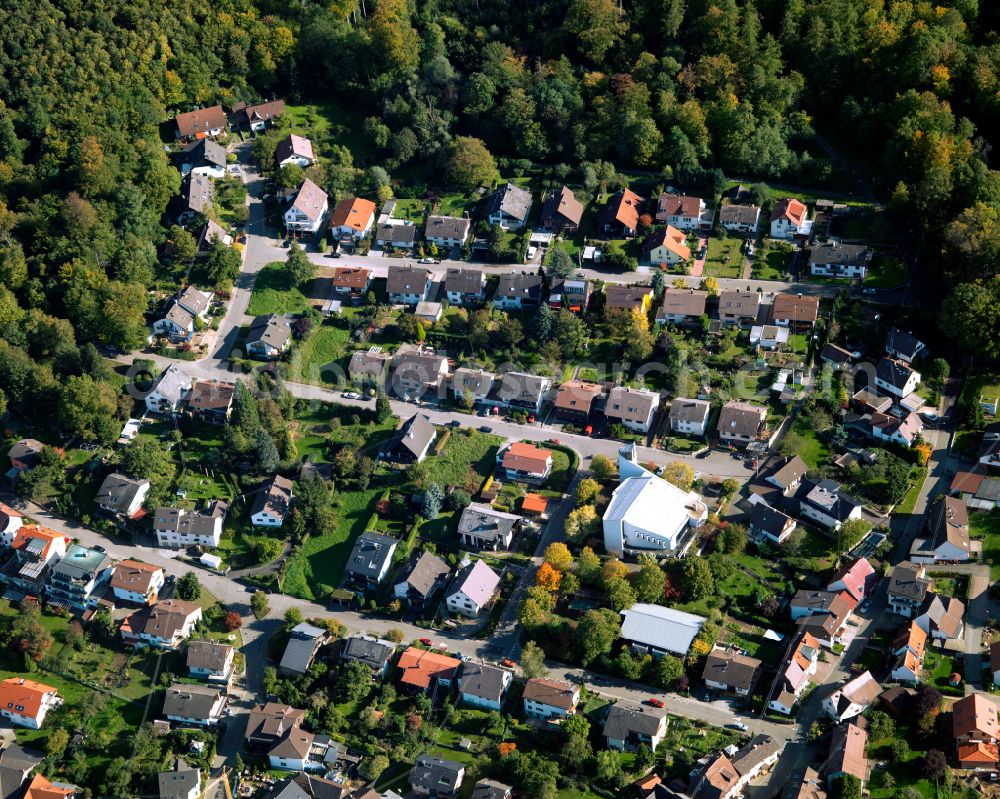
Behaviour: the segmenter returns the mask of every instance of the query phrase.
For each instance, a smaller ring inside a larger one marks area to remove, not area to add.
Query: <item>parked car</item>
[[[664,700],[654,697],[647,700],[647,704],[653,707],[660,708],[664,708]]]
[[[430,258],[426,257],[418,260],[418,264],[428,265],[437,264],[441,263],[439,259]]]
[[[507,668],[513,669],[516,668],[516,664],[512,659],[506,658],[501,661],[501,665]]]
[[[358,393],[352,391],[342,392],[342,397],[346,399],[356,400],[360,400],[362,396]]]
[[[726,728],[735,729],[741,731],[747,731],[748,729],[747,725],[743,721],[737,720],[730,724],[725,725]]]
[[[479,432],[486,433],[491,433],[493,429],[489,427],[489,426],[483,425],[478,428]]]
[[[449,422],[447,426],[451,428],[457,428],[461,426],[461,422],[458,420],[453,420]]]
[[[431,639],[427,638],[422,638],[418,640],[422,644],[429,647],[434,645]]]

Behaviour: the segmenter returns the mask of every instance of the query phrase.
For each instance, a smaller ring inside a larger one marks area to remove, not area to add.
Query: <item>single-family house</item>
[[[688,324],[699,323],[705,314],[708,292],[703,290],[668,287],[664,291],[662,303],[655,320],[657,324]]]
[[[380,585],[387,575],[392,564],[393,556],[399,543],[395,538],[369,531],[362,534],[357,538],[345,569],[345,580],[362,589],[375,589]]]
[[[632,237],[636,235],[639,225],[639,218],[646,200],[627,188],[609,197],[598,215],[598,231],[614,236]]]
[[[476,618],[482,610],[490,604],[499,586],[500,578],[483,560],[477,560],[462,567],[446,592],[445,598],[447,610],[453,614]]]
[[[203,379],[194,381],[187,403],[187,412],[194,418],[211,424],[224,425],[230,418],[236,388],[234,383],[211,379]]]
[[[7,455],[13,468],[18,471],[29,471],[40,463],[44,444],[36,439],[24,438],[15,442],[8,451]]]
[[[926,353],[926,345],[918,339],[909,331],[903,331],[894,327],[890,331],[886,339],[884,348],[887,354],[891,357],[909,364]]]
[[[51,566],[66,554],[67,540],[64,536],[48,529],[33,524],[19,527],[11,543],[14,554],[3,567],[2,573],[3,579],[10,587],[30,596],[40,596],[44,593]]]
[[[958,639],[964,632],[964,620],[965,604],[957,598],[935,593],[928,593],[925,598],[915,617],[915,622],[934,640],[945,641]]]
[[[841,369],[848,368],[853,362],[854,358],[852,353],[843,348],[831,343],[826,343],[818,356],[821,362],[829,364],[836,369]]]
[[[335,269],[331,281],[331,287],[335,295],[342,300],[354,304],[358,303],[364,298],[370,287],[372,279],[370,270],[360,267],[340,267]]]
[[[797,235],[806,233],[808,229],[807,220],[807,210],[805,205],[799,200],[792,198],[783,198],[774,202],[770,219],[770,237],[780,239],[792,239]]]
[[[609,748],[621,751],[633,751],[644,745],[655,751],[665,735],[668,722],[667,710],[626,700],[620,700],[610,707],[603,728],[603,735]]]
[[[702,224],[702,220],[706,207],[705,201],[697,197],[667,193],[662,193],[658,199],[655,217],[656,221],[681,230],[697,230]]]
[[[269,101],[249,105],[241,102],[236,104],[232,107],[234,126],[239,127],[244,127],[254,132],[261,132],[269,125],[273,125],[276,119],[286,112],[285,103],[281,98]]]
[[[863,503],[842,490],[839,484],[831,480],[822,480],[817,483],[804,479],[796,495],[799,501],[799,514],[832,530],[837,530],[849,519],[860,519],[862,515]]]
[[[637,312],[644,316],[648,314],[654,295],[653,287],[642,285],[629,286],[628,285],[608,285],[605,289],[605,314],[620,313],[630,313]]]
[[[649,233],[644,240],[642,246],[642,251],[653,266],[662,267],[686,263],[691,258],[691,251],[686,242],[686,235],[681,231],[669,225],[663,228],[659,228]]]
[[[400,682],[405,688],[431,694],[439,686],[450,689],[453,685],[463,661],[454,658],[412,646],[402,652],[396,666],[401,671]]]
[[[563,185],[558,191],[554,190],[548,198],[543,203],[541,214],[541,226],[549,230],[562,234],[571,234],[577,231],[581,222],[584,210],[584,206],[576,198],[572,191]]]
[[[856,604],[864,600],[873,590],[879,579],[879,575],[866,558],[860,558],[836,571],[827,586],[827,590],[831,592],[846,592]]]
[[[436,429],[426,415],[418,413],[405,421],[395,435],[386,440],[381,446],[380,456],[397,463],[420,463],[425,459],[437,434]]]
[[[627,387],[617,386],[611,389],[605,408],[605,417],[612,423],[619,423],[626,428],[635,432],[646,433],[650,431],[660,403],[660,397],[659,393],[645,389],[635,389]]]
[[[543,482],[551,475],[553,464],[553,459],[551,451],[526,442],[514,442],[497,455],[501,466],[505,471],[508,479],[517,481],[538,483]]]
[[[497,375],[488,394],[482,399],[482,404],[491,407],[525,411],[539,415],[546,395],[551,386],[551,381],[548,377],[534,375],[521,372],[508,371]]]
[[[420,555],[413,559],[405,577],[394,586],[394,594],[396,598],[407,603],[410,607],[421,608],[441,590],[451,572],[450,566],[444,561],[435,555],[427,551],[421,551]]]
[[[245,345],[248,354],[252,357],[267,360],[272,360],[277,358],[290,347],[292,335],[290,322],[286,317],[275,314],[256,316],[251,323]]]
[[[155,602],[159,592],[163,587],[165,579],[163,569],[153,565],[129,559],[120,562],[114,568],[110,581],[110,586],[113,590],[116,599],[139,604],[151,604]]]
[[[774,325],[755,325],[751,327],[749,340],[751,347],[759,347],[764,350],[773,351],[787,346],[789,338],[789,329],[785,327],[781,327]]]
[[[348,368],[348,374],[352,382],[358,386],[375,385],[382,386],[387,369],[392,358],[391,354],[383,351],[381,347],[375,346],[366,351],[360,350],[353,352]]]
[[[471,794],[470,799],[511,799],[513,787],[488,778],[477,781]]]
[[[199,217],[208,216],[214,207],[214,184],[211,178],[203,174],[192,174],[182,183],[181,196],[178,202],[178,211],[177,220],[180,225],[186,225],[194,221]]]
[[[179,114],[174,119],[176,129],[175,134],[176,138],[185,141],[194,139],[221,135],[225,131],[227,123],[226,116],[220,104],[209,107],[197,109]]]
[[[490,225],[496,225],[505,230],[514,230],[522,228],[527,222],[532,203],[531,193],[511,183],[506,183],[498,188],[489,199],[485,211],[486,219]]]
[[[818,317],[819,303],[819,298],[815,296],[805,296],[800,293],[779,293],[775,295],[772,307],[772,319],[776,325],[794,330],[806,330],[813,327]]]
[[[748,233],[754,233],[759,225],[760,209],[757,205],[739,205],[730,203],[722,206],[719,215],[720,226],[731,232]]]
[[[928,538],[916,540],[911,551],[911,560],[917,563],[952,562],[961,562],[969,560],[971,556],[971,546],[967,506],[961,498],[944,496],[937,501],[932,510],[928,526]]]
[[[843,722],[860,715],[875,701],[882,692],[882,688],[870,672],[866,670],[860,675],[849,680],[824,699],[822,705],[825,712],[836,722]]]
[[[160,413],[171,414],[179,412],[183,403],[190,393],[194,380],[188,375],[176,364],[170,364],[159,376],[145,397],[145,403],[148,410],[152,413]]]
[[[219,241],[224,247],[229,247],[232,243],[232,236],[220,225],[211,219],[207,219],[199,235],[198,244],[198,254],[203,256],[209,253],[215,241]]]
[[[722,444],[738,448],[744,448],[753,441],[766,441],[769,436],[766,428],[767,408],[736,400],[729,400],[721,409],[717,426],[717,432]]]
[[[0,546],[9,547],[13,545],[14,538],[22,526],[23,522],[21,513],[0,501]]]
[[[765,502],[755,502],[750,513],[750,529],[753,534],[765,538],[775,544],[781,544],[797,527],[797,521],[781,511],[772,507]]]
[[[484,299],[486,280],[485,273],[475,269],[469,269],[449,268],[446,272],[444,286],[447,299],[451,305],[467,307],[477,304]]]
[[[777,761],[784,747],[783,743],[769,736],[757,735],[739,749],[732,747],[709,758],[700,769],[695,772],[688,786],[688,794],[691,799],[735,799],[749,783],[768,771]]]
[[[366,635],[348,637],[344,642],[340,657],[343,662],[359,662],[366,666],[380,679],[384,678],[388,670],[390,661],[398,646],[392,642]]]
[[[194,317],[178,303],[175,299],[171,299],[168,303],[163,316],[153,322],[152,329],[154,334],[164,336],[175,342],[185,341],[193,337],[195,326]]]
[[[523,520],[517,515],[496,510],[490,505],[473,503],[463,510],[458,526],[458,535],[460,544],[464,548],[496,551],[509,549],[514,535]]]
[[[386,222],[376,226],[375,239],[376,245],[386,249],[412,251],[416,245],[417,237],[417,227],[412,224],[394,224]]]
[[[641,657],[647,654],[659,657],[669,653],[683,658],[687,655],[692,643],[706,621],[704,617],[655,604],[639,603],[621,612],[623,619],[620,637],[627,643],[634,654]]]
[[[215,726],[221,719],[227,698],[225,693],[219,688],[205,685],[175,683],[167,689],[164,698],[163,716],[172,722],[209,727]]]
[[[760,293],[753,291],[742,291],[738,289],[724,291],[720,293],[718,304],[718,314],[720,321],[724,324],[734,324],[739,325],[752,324],[757,320],[761,299]]]
[[[59,781],[53,782],[41,774],[35,774],[26,789],[22,799],[77,799],[79,789],[75,785]]]
[[[188,639],[196,626],[202,619],[202,611],[200,606],[192,602],[173,598],[159,601],[150,607],[146,607],[134,612],[124,619],[120,628],[120,633],[125,644],[141,648],[148,646],[160,649],[175,650]]]
[[[769,709],[784,715],[790,715],[793,707],[810,682],[809,678],[816,672],[820,649],[819,642],[807,631],[798,632],[798,637],[772,688],[768,705]]]
[[[964,697],[952,705],[952,732],[957,751],[959,765],[963,768],[995,768],[999,761],[998,746],[1000,742],[1000,725],[997,708],[985,695],[975,693]]]
[[[285,211],[283,215],[285,227],[290,233],[316,233],[321,227],[329,208],[329,200],[327,194],[310,179],[306,178],[299,188],[292,202]]]
[[[856,604],[847,593],[808,589],[800,589],[792,598],[789,607],[792,621],[808,622],[809,631],[820,643],[832,647],[838,642]]]
[[[182,177],[190,174],[204,176],[216,179],[221,179],[226,175],[227,153],[225,146],[207,138],[201,138],[185,146],[180,155],[180,162]]]
[[[375,222],[377,208],[375,203],[366,199],[354,197],[345,199],[338,202],[330,216],[329,225],[330,234],[336,238],[361,240],[368,234]]]
[[[178,758],[173,770],[158,773],[158,783],[159,799],[198,799],[202,794],[201,773],[199,769],[188,766],[182,759]]]
[[[511,684],[513,677],[513,671],[484,664],[467,661],[462,666],[458,684],[459,696],[464,703],[475,706],[499,711],[502,707],[504,697]]]
[[[310,166],[315,162],[315,157],[312,142],[307,138],[293,134],[289,134],[277,144],[275,151],[275,163],[278,168],[294,165],[303,168]]]
[[[252,509],[251,520],[254,527],[269,527],[276,528],[281,526],[290,508],[293,496],[293,481],[280,475],[275,475],[259,487]]]
[[[883,356],[876,365],[875,386],[901,399],[910,395],[921,381],[920,373],[912,369],[907,363]]]
[[[394,304],[409,305],[413,306],[426,299],[429,294],[432,283],[430,272],[423,268],[411,267],[389,267],[386,288],[390,302]]]
[[[326,630],[306,622],[302,622],[292,628],[278,667],[278,672],[285,676],[303,676],[309,669],[319,650],[327,640],[328,634]]]
[[[553,404],[554,414],[558,419],[580,426],[584,426],[590,423],[592,413],[596,413],[599,399],[603,399],[605,393],[603,385],[576,380],[569,380],[564,382],[559,386]]]
[[[427,242],[439,247],[463,247],[468,236],[471,222],[468,216],[462,217],[455,217],[432,215],[427,218],[424,235]]]
[[[872,436],[876,439],[896,443],[902,446],[911,447],[922,433],[923,429],[923,422],[918,414],[911,412],[902,417],[898,417],[881,413],[873,413],[871,419],[871,428]]]
[[[587,310],[591,294],[591,284],[589,280],[582,278],[566,278],[552,277],[548,300],[549,307],[557,310],[563,308],[573,313],[582,313]]]
[[[473,403],[483,402],[487,398],[494,386],[497,376],[480,368],[460,367],[453,372],[451,379],[452,392],[456,400],[471,399]]]
[[[717,646],[707,657],[703,671],[702,678],[707,686],[712,689],[734,693],[738,696],[748,696],[762,666],[762,661],[739,652],[730,651]]]
[[[498,286],[492,300],[495,307],[505,310],[518,310],[538,307],[541,302],[543,286],[543,279],[539,273],[517,271],[500,275]]]
[[[40,730],[48,712],[64,702],[55,687],[21,677],[11,677],[0,681],[0,717],[17,726]]]
[[[465,766],[461,763],[424,754],[417,758],[410,772],[409,780],[413,792],[419,796],[438,797],[452,797],[456,796],[463,781],[465,773]]]
[[[927,638],[926,632],[914,621],[910,621],[901,630],[892,643],[891,652],[895,660],[889,676],[892,680],[915,685],[920,681]]]
[[[304,720],[306,711],[275,702],[269,702],[262,705],[256,706],[248,713],[244,735],[244,746],[250,754],[258,756],[266,755],[288,734],[300,728]]]
[[[157,538],[157,546],[177,549],[195,546],[216,548],[221,538],[223,523],[227,508],[226,502],[217,501],[211,505],[209,512],[202,513],[179,508],[156,508],[153,517],[153,530]]]
[[[807,465],[799,455],[788,457],[778,464],[765,478],[765,482],[780,489],[784,496],[791,496],[797,491],[806,475],[808,470]]]
[[[82,614],[96,607],[111,577],[114,561],[100,548],[89,548],[75,543],[68,547],[65,555],[57,562],[53,564],[47,581],[46,592],[49,605],[64,607],[74,613]]]
[[[679,397],[672,401],[669,413],[670,430],[685,435],[704,436],[711,411],[711,404],[706,401]]]
[[[227,683],[232,675],[234,666],[235,646],[205,639],[207,640],[190,641],[187,646],[186,663],[190,677],[215,682]]]
[[[580,700],[581,690],[580,686],[569,682],[544,678],[532,678],[526,681],[522,694],[523,707],[526,716],[544,720],[565,718],[575,713]]]
[[[830,751],[825,767],[828,785],[832,787],[837,779],[845,775],[850,775],[857,778],[863,787],[867,781],[868,771],[868,762],[866,751],[868,736],[867,731],[854,722],[847,722],[834,728],[831,734]]]
[[[893,567],[887,588],[888,607],[890,611],[905,618],[911,618],[916,615],[933,583],[931,579],[924,576],[924,565],[905,561]]]
[[[106,477],[94,498],[95,503],[104,511],[129,518],[134,517],[141,509],[150,489],[150,481],[145,479],[134,479],[118,472],[114,472]]]
[[[872,250],[865,245],[847,244],[836,241],[813,244],[809,258],[810,274],[819,276],[861,279],[865,277],[872,259]]]

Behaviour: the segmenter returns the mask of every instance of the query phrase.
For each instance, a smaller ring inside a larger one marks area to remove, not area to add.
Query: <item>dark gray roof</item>
[[[130,478],[123,474],[115,472],[106,477],[94,499],[98,505],[116,510],[124,510],[128,508],[132,501],[144,485],[148,485],[149,480],[137,480]]]
[[[221,689],[203,685],[175,683],[167,689],[164,699],[163,715],[168,716],[207,720],[221,695]]]
[[[458,527],[458,534],[469,534],[483,539],[495,541],[501,538],[505,538],[512,532],[515,525],[521,520],[519,516],[495,510],[491,506],[474,503],[464,509]]]
[[[390,294],[423,294],[429,277],[429,272],[425,268],[407,267],[395,268],[389,267],[386,290]]]
[[[731,223],[746,225],[752,225],[757,221],[760,211],[759,207],[752,205],[739,205],[730,203],[722,207],[720,211],[720,224]]]
[[[832,343],[827,343],[823,348],[819,356],[823,360],[829,361],[838,365],[848,364],[854,359],[850,352]]]
[[[467,269],[449,268],[446,273],[445,282],[445,292],[454,292],[477,295],[483,290],[483,272],[475,269]]]
[[[44,758],[43,753],[28,749],[26,749],[15,743],[0,751],[0,799],[16,799],[20,796],[22,784],[26,773],[36,767]]]
[[[773,508],[764,502],[756,502],[750,514],[750,520],[752,527],[777,538],[781,535],[791,517]]]
[[[505,677],[510,673],[502,669],[484,664],[465,662],[462,667],[461,675],[459,681],[459,691],[468,694],[484,699],[499,701],[502,697],[505,685]]]
[[[186,146],[183,150],[184,155],[183,161],[194,166],[206,163],[225,168],[227,161],[226,147],[213,140],[205,138],[196,141]]]
[[[317,652],[324,642],[327,634],[325,630],[303,622],[293,628],[279,665],[280,670],[301,674],[305,674]]]
[[[208,640],[190,641],[188,645],[186,663],[188,668],[194,668],[212,670],[219,670],[223,669],[233,649],[231,645],[223,644]]]
[[[490,393],[491,396],[505,403],[518,403],[534,405],[538,402],[551,385],[551,378],[517,372],[504,372],[499,375]]]
[[[303,772],[292,778],[299,788],[303,790],[310,799],[341,799],[348,796],[354,796],[349,787],[315,775]],[[340,745],[332,741],[324,762],[330,764],[330,753],[338,749]]]
[[[906,385],[907,381],[914,370],[909,367],[906,363],[888,357],[884,357],[879,360],[876,369],[876,376],[881,380],[896,388],[901,389]]]
[[[215,517],[177,508],[156,508],[154,515],[154,530],[159,530],[194,535],[211,535],[215,529]]]
[[[471,795],[470,799],[506,799],[510,794],[512,790],[511,786],[489,779],[482,779],[477,782]]]
[[[288,779],[277,784],[271,793],[267,794],[267,799],[313,799],[310,794],[292,779]]]
[[[449,575],[451,570],[450,566],[437,556],[424,550],[413,564],[405,580],[409,587],[410,591],[425,597]]]
[[[677,398],[672,401],[669,413],[669,419],[674,420],[693,422],[702,422],[705,418],[705,412],[710,406],[709,402],[695,399]]]
[[[177,759],[174,771],[160,772],[158,776],[159,794],[160,799],[188,799],[192,789],[196,789],[200,784],[200,773],[198,769],[189,767],[183,760]]]
[[[886,340],[885,348],[911,359],[923,348],[924,344],[910,332],[900,330],[894,327],[890,331]]]
[[[809,263],[824,264],[851,265],[866,265],[870,260],[871,254],[867,246],[830,241],[823,243],[813,244]]]
[[[432,792],[450,792],[459,780],[464,771],[464,764],[427,755],[421,755],[416,759],[415,764],[410,773],[410,782],[412,786],[425,788]]]
[[[494,296],[495,299],[520,297],[524,299],[538,300],[541,296],[542,282],[542,277],[536,273],[513,272],[500,275],[498,287]]]
[[[487,216],[493,215],[499,211],[519,221],[525,221],[532,203],[531,193],[511,183],[507,183],[497,189],[491,197],[487,207]]]
[[[259,342],[266,344],[280,350],[285,347],[291,336],[291,329],[290,322],[285,317],[274,314],[255,317],[250,326],[246,344],[248,345]]]
[[[467,218],[432,215],[428,217],[425,229],[425,237],[430,238],[457,239],[463,239],[467,236],[471,221]]]
[[[391,557],[398,540],[387,536],[372,532],[365,532],[357,538],[346,568],[348,573],[356,576],[377,578],[381,572],[385,564]]]
[[[761,661],[755,658],[722,650],[714,650],[708,655],[702,677],[704,679],[742,689],[749,689],[753,682],[755,676],[761,665]]]
[[[392,244],[412,244],[415,242],[417,229],[415,225],[394,225],[387,223],[383,223],[377,227],[376,238],[377,241],[386,241]]]
[[[341,656],[343,660],[352,660],[360,662],[377,671],[381,671],[392,655],[396,648],[396,644],[388,641],[367,636],[352,636],[346,640]]]
[[[214,201],[214,186],[212,181],[208,176],[200,174],[191,174],[185,183],[184,190],[184,208],[199,213],[206,213]]]
[[[811,505],[838,521],[842,522],[848,519],[851,512],[857,507],[862,507],[863,503],[842,491],[840,487],[835,481],[825,480],[816,483],[804,478],[796,495],[800,502]]]
[[[651,736],[657,732],[661,721],[667,714],[666,709],[659,709],[626,700],[620,700],[610,708],[603,729],[603,736],[618,740],[625,740],[631,732]]]
[[[931,580],[919,576],[920,567],[910,562],[902,562],[894,567],[891,573],[887,591],[889,595],[898,596],[917,603],[922,602],[930,586]]]

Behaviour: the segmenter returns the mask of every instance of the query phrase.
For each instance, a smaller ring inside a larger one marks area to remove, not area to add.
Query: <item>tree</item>
[[[372,676],[370,669],[359,661],[349,661],[341,667],[341,671],[337,683],[337,693],[343,700],[356,702],[365,698],[371,690]]]
[[[715,277],[709,276],[701,280],[699,286],[699,290],[707,291],[711,296],[719,296],[719,286],[718,281]]]
[[[590,470],[595,479],[602,482],[608,480],[616,474],[617,470],[614,464],[608,457],[601,455],[597,455],[592,458]]]
[[[558,245],[551,248],[546,270],[550,278],[569,278],[576,270],[576,265],[567,251]]]
[[[869,717],[869,734],[872,742],[889,740],[895,737],[896,731],[895,723],[891,716],[883,711],[877,710],[871,713]]]
[[[665,690],[672,689],[674,685],[684,674],[682,661],[669,653],[658,659],[656,673],[657,684]]]
[[[316,267],[306,253],[294,240],[290,246],[285,266],[287,271],[290,285],[294,287],[301,287],[315,279]]]
[[[573,37],[581,54],[595,65],[602,64],[607,53],[616,43],[623,27],[618,21],[618,10],[612,0],[572,0],[567,10],[562,28]]]
[[[204,262],[204,270],[205,280],[210,284],[217,287],[231,285],[236,279],[239,274],[241,263],[240,255],[238,251],[228,246],[220,238],[216,237],[211,240],[208,252]]]
[[[600,492],[600,484],[595,480],[591,478],[583,478],[577,486],[575,497],[577,507],[581,506],[594,504],[595,501]]]
[[[912,706],[913,718],[918,720],[928,715],[935,715],[939,712],[943,697],[940,691],[931,685],[926,683],[922,683],[916,687],[916,694]]]
[[[576,544],[584,542],[597,533],[600,520],[593,505],[588,505],[572,510],[568,516],[565,525],[565,531],[570,542]]]
[[[375,416],[379,424],[383,424],[391,418],[393,414],[390,402],[384,391],[379,390],[376,397],[375,408]]]
[[[666,576],[653,555],[644,554],[639,556],[640,569],[634,578],[633,584],[638,601],[648,603],[655,603],[663,598],[666,581]]]
[[[39,662],[47,653],[53,642],[52,634],[40,623],[40,613],[36,605],[26,604],[10,626],[7,638],[12,649],[29,657],[32,661]]]
[[[727,478],[722,481],[721,487],[723,494],[727,497],[732,497],[739,491],[740,483],[733,478]]]
[[[377,754],[369,760],[366,770],[368,774],[373,780],[378,778],[390,765],[389,758],[384,754]]]
[[[748,535],[746,527],[739,524],[731,523],[720,532],[718,541],[720,551],[730,555],[738,555],[744,551],[748,542]]]
[[[266,474],[272,474],[277,471],[280,461],[279,453],[273,438],[264,429],[260,429],[257,434],[256,445],[256,452],[260,471]]]
[[[445,167],[445,174],[449,182],[457,188],[464,191],[471,191],[481,186],[490,184],[498,175],[496,163],[483,141],[474,137],[457,136],[448,151]]]
[[[858,544],[868,533],[871,529],[871,525],[863,519],[850,519],[843,523],[838,533],[838,548],[840,552],[848,551]]]
[[[538,569],[536,573],[536,581],[537,585],[550,592],[554,592],[558,591],[562,573],[547,562],[544,562]]]
[[[656,268],[651,279],[651,285],[657,297],[662,297],[664,293],[666,285],[666,279],[663,271]]]
[[[548,671],[544,664],[544,651],[533,641],[528,641],[522,649],[520,661],[523,676],[528,679],[541,678],[547,675]]]
[[[256,556],[258,563],[264,564],[272,561],[280,555],[283,549],[283,543],[275,538],[265,537],[254,543],[253,548],[254,555]],[[301,507],[297,510],[301,511]]]
[[[573,557],[565,543],[555,542],[546,547],[543,558],[545,562],[550,564],[556,569],[562,572],[568,571],[572,567],[573,561]]]
[[[61,759],[69,742],[69,734],[67,730],[61,727],[57,727],[50,731],[46,739],[45,748],[46,755],[54,761],[57,761]]]
[[[599,750],[596,755],[596,775],[598,779],[615,787],[618,787],[619,782],[623,777],[623,769],[620,755],[617,751],[611,750]]]
[[[924,777],[934,780],[940,779],[944,774],[948,766],[947,759],[943,752],[937,749],[929,749],[923,759],[921,770]]]
[[[251,598],[251,609],[255,617],[259,619],[266,617],[270,612],[270,606],[268,596],[265,592],[258,589]]]
[[[599,556],[589,547],[584,547],[577,559],[577,574],[582,582],[593,585],[599,582],[601,574],[601,562]]]
[[[625,579],[615,579],[605,587],[605,593],[608,600],[612,606],[616,611],[621,611],[631,607],[637,602],[637,595],[631,584]]]
[[[141,479],[151,479],[164,475],[171,475],[175,469],[168,453],[159,439],[151,438],[139,438],[122,451],[121,464],[123,470],[133,477]]]
[[[862,799],[862,794],[861,783],[857,777],[851,774],[843,774],[836,777],[832,782],[831,799]]]
[[[201,594],[201,587],[196,573],[192,571],[188,571],[176,582],[176,589],[178,597],[183,600],[193,602],[200,598]]]
[[[690,600],[697,601],[715,592],[715,581],[708,562],[705,558],[695,555],[684,558],[682,574],[684,593]]]
[[[672,461],[664,466],[662,474],[663,479],[685,492],[690,491],[694,481],[694,471],[692,467],[685,463],[680,461]]]
[[[242,617],[239,612],[234,610],[227,613],[224,622],[226,629],[231,632],[241,628],[243,623]]]
[[[290,629],[302,623],[304,619],[301,610],[297,607],[294,606],[287,609],[283,616],[286,628]]]
[[[118,396],[113,384],[95,380],[88,375],[70,375],[61,388],[58,416],[60,424],[69,432],[79,435],[89,441],[98,440],[104,443],[109,443],[115,438],[118,427],[116,420],[118,405]]]
[[[627,566],[616,557],[610,557],[603,564],[601,570],[601,582],[605,587],[617,580],[623,580],[627,578],[629,574],[629,570]]]
[[[986,283],[964,283],[956,286],[943,302],[939,318],[940,328],[966,350],[988,357],[996,357],[1000,351],[1000,278],[995,278]]]
[[[598,657],[608,653],[620,634],[621,623],[620,616],[612,610],[605,608],[600,608],[586,612],[577,626],[576,635],[577,644],[581,657],[581,662],[585,667]]]
[[[444,497],[441,487],[436,483],[431,483],[425,491],[422,498],[421,512],[424,518],[430,520],[436,519],[440,513]]]

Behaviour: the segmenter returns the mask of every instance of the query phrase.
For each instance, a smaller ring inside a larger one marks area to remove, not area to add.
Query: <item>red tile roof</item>
[[[56,691],[54,687],[28,679],[16,677],[11,677],[0,682],[0,707],[4,708],[23,716],[32,718],[37,717],[45,696]]]
[[[536,474],[543,474],[548,466],[548,461],[552,455],[551,451],[540,448],[534,445],[521,442],[514,442],[505,453],[502,462],[504,468]]]

